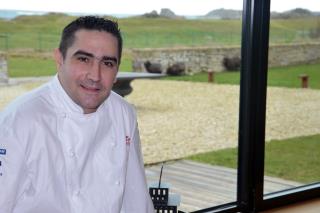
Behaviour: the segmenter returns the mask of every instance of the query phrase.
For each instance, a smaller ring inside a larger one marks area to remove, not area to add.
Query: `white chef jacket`
[[[55,76],[52,81],[33,91],[19,98],[7,107],[0,115],[0,213],[149,213],[154,212],[152,203],[147,188],[140,146],[140,141],[134,108],[118,95],[112,92],[95,113],[83,114],[82,108],[73,102],[61,86],[57,76]]]

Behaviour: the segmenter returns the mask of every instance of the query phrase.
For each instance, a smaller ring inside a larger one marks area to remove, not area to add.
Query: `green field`
[[[124,48],[166,47],[183,46],[200,46],[239,45],[241,40],[241,20],[181,20],[158,18],[124,18],[118,20],[124,39]],[[61,14],[51,14],[42,16],[21,16],[9,21],[4,20],[0,20],[0,50],[8,50],[25,48],[43,51],[51,50],[57,46],[62,28],[69,22],[75,18],[73,17]],[[310,32],[319,27],[320,17],[316,18],[293,19],[277,20],[271,20],[270,29],[270,43],[286,43],[310,40]]]
[[[301,81],[299,77],[301,74],[305,74],[309,76],[309,87],[315,89],[320,89],[320,62],[313,64],[298,65],[283,67],[269,68],[268,73],[268,86],[275,86],[282,87],[297,88],[301,87]],[[220,84],[239,84],[240,80],[240,72],[223,72],[219,73],[214,73],[214,82]],[[193,81],[200,82],[208,82],[208,73],[200,73],[190,76],[172,76],[164,78],[170,80]]]
[[[42,76],[46,76],[53,75],[56,71],[55,65],[53,57],[51,58],[41,58],[34,56],[33,57],[31,53],[31,56],[12,56],[8,57],[8,66],[9,76],[12,77],[23,77]],[[123,71],[131,71],[131,57],[126,53],[124,53],[121,60],[120,70]]]
[[[309,87],[315,89],[320,89],[320,62],[314,64],[298,65],[285,67],[269,68],[268,75],[268,86],[277,86],[282,87],[297,88],[301,87],[301,81],[299,77],[302,74],[307,74],[309,77]],[[56,72],[54,63],[52,59],[29,58],[23,57],[9,57],[8,63],[9,67],[9,77],[20,77],[41,76],[45,76],[52,75]],[[240,80],[240,72],[222,72],[220,73],[214,73],[214,82],[220,84],[239,84]],[[187,81],[202,82],[208,82],[208,73],[199,73],[194,75],[178,76],[172,76],[164,78],[166,80]],[[129,54],[124,54],[120,68],[121,71],[131,71],[131,60]]]
[[[124,39],[124,51],[122,63],[120,67],[120,71],[131,71],[131,65],[132,57],[130,53],[130,48],[193,46],[205,46],[240,45],[241,35],[241,20],[181,20],[158,18],[126,18],[118,20]],[[50,52],[58,46],[59,39],[62,28],[76,17],[53,13],[48,15],[38,16],[20,16],[12,20],[0,20],[0,51],[8,52],[8,59],[9,73],[11,77],[28,76],[37,76],[50,75],[55,72],[55,66],[51,59],[38,58],[31,53],[38,53],[36,54]],[[302,41],[310,41],[310,32],[319,28],[320,18],[291,19],[281,20],[271,20],[270,33],[270,43],[286,43]],[[233,77],[233,74],[216,75],[217,83],[224,82],[228,83],[239,77]],[[281,84],[287,84],[284,82],[278,82]]]
[[[124,39],[124,51],[122,63],[120,67],[120,71],[131,71],[131,65],[132,57],[130,53],[130,48],[193,46],[205,46],[240,45],[241,35],[241,20],[181,20],[158,18],[126,18],[118,20]],[[42,16],[20,16],[12,20],[0,20],[0,51],[8,52],[8,59],[9,73],[11,77],[28,76],[37,76],[50,75],[56,72],[54,64],[50,58],[43,59],[33,55],[32,53],[50,52],[58,46],[59,39],[62,28],[76,17],[53,13]],[[270,33],[270,43],[286,43],[302,41],[310,41],[310,32],[319,28],[320,18],[291,19],[279,20],[271,20]],[[239,77],[235,74],[230,73],[216,76],[218,83],[234,83]],[[270,85],[287,84],[286,82],[275,82]],[[296,73],[290,72],[291,78],[295,78]],[[198,75],[191,77],[197,79]]]
[[[299,182],[308,183],[319,181],[320,174],[320,170],[318,165],[320,161],[320,135],[307,136],[283,140],[276,140],[266,143],[265,150],[265,175],[278,177]],[[189,159],[208,164],[224,166],[232,168],[237,168],[237,148],[231,148],[190,156]]]

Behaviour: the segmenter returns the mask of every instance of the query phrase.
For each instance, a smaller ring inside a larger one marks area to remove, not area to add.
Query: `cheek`
[[[67,73],[66,71],[66,76],[68,79],[71,85],[72,84],[79,84],[85,77],[86,76],[85,73],[81,67],[77,66],[69,66],[68,69]]]
[[[115,81],[116,73],[109,73],[102,75],[102,81],[101,81],[103,86],[106,88],[112,88],[114,81]]]

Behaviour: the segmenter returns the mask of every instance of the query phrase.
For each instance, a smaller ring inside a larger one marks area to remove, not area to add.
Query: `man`
[[[111,90],[112,86],[115,81],[121,59],[122,45],[122,38],[116,22],[97,17],[88,16],[77,19],[69,24],[63,31],[59,49],[55,50],[55,59],[58,72],[52,81],[33,91],[17,99],[1,113],[0,122],[0,213],[116,213],[120,212],[129,213],[146,213],[153,212],[153,206],[147,189],[140,147],[140,141],[134,108]]]

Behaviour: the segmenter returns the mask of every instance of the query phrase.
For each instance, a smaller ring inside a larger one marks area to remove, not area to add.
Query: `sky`
[[[100,14],[143,14],[147,12],[151,12],[153,10],[160,12],[161,8],[168,8],[178,15],[204,15],[213,10],[221,8],[242,10],[243,2],[242,0],[156,0],[81,0],[1,0],[0,9],[35,11],[52,12],[66,12],[77,13]],[[314,11],[320,11],[320,0],[271,0],[271,11],[281,12],[300,7]]]

